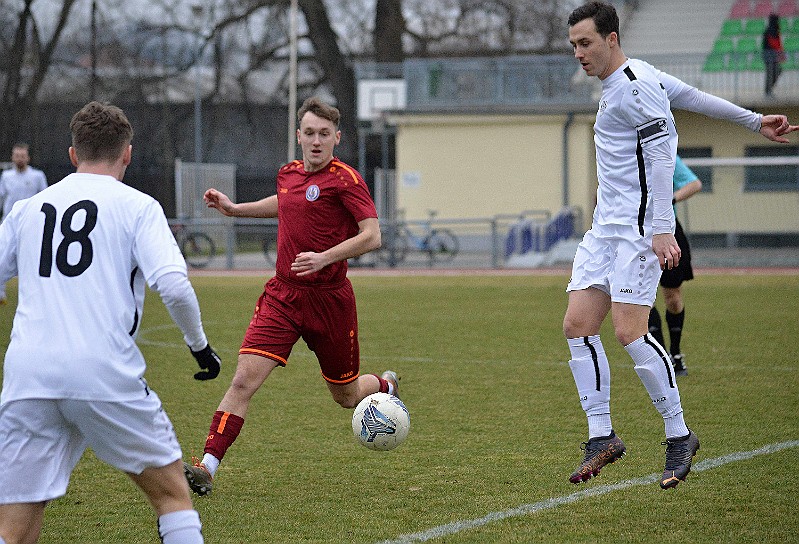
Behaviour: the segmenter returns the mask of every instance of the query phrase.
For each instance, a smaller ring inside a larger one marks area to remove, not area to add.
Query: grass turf
[[[302,343],[297,345],[286,369],[277,369],[254,398],[241,435],[222,463],[212,495],[194,500],[203,520],[206,543],[378,542],[444,525],[653,474],[663,471],[663,424],[633,370],[631,360],[615,340],[608,319],[602,333],[613,376],[613,424],[628,446],[628,455],[589,483],[574,487],[566,479],[581,459],[580,442],[586,439],[586,425],[567,363],[569,353],[561,332],[567,277],[380,277],[353,277],[359,307],[362,372],[380,372],[389,367],[401,374],[401,394],[412,415],[408,441],[393,452],[375,452],[359,446],[351,435],[350,414],[331,401],[313,356]],[[687,421],[703,442],[697,461],[799,438],[799,348],[795,341],[799,311],[799,276],[702,275],[686,286],[686,321],[683,345],[690,374],[679,381]],[[611,538],[616,542],[791,541],[799,531],[796,506],[799,448],[788,449],[692,474],[674,491],[662,491],[656,483],[633,486],[437,538],[434,542],[591,542]],[[148,363],[147,381],[158,393],[175,426],[185,457],[201,452],[210,419],[233,374],[237,350],[264,278],[193,278],[209,338],[225,362],[219,379],[202,383],[193,380],[194,363],[158,297],[149,293],[139,341]],[[89,451],[75,470],[68,494],[48,505],[41,542],[158,543],[154,517],[145,499],[124,475],[100,463]],[[0,312],[3,348],[7,343],[15,292],[10,289],[11,304]]]

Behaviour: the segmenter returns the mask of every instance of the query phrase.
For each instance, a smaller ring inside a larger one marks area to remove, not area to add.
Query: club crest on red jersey
[[[318,199],[320,195],[320,190],[318,186],[314,184],[308,187],[306,191],[306,199],[311,202],[312,202]]]

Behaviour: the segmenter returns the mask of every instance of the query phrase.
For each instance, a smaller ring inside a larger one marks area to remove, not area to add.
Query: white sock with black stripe
[[[610,373],[608,360],[599,335],[567,339],[572,358],[569,363],[577,388],[581,404],[588,420],[589,438],[610,436],[612,429],[610,410]]]
[[[624,347],[635,363],[635,370],[650,396],[654,406],[664,418],[666,438],[675,438],[687,435],[689,431],[684,421],[679,392],[670,358],[663,347],[659,345],[651,335],[646,334]]]

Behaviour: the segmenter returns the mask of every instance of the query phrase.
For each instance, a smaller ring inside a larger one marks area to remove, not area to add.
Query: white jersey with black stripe
[[[643,61],[629,58],[623,65],[602,81],[602,93],[594,127],[598,178],[597,203],[593,218],[595,225],[635,225],[641,234],[650,227],[654,233],[674,232],[674,217],[671,205],[672,191],[672,177],[677,146],[677,133],[666,91],[658,78],[659,71]]]
[[[5,358],[1,403],[24,398],[64,398],[107,401],[123,401],[143,397],[146,393],[144,380],[145,362],[135,340],[141,321],[146,282],[153,286],[164,274],[172,272],[186,273],[186,264],[175,242],[160,204],[151,197],[109,176],[75,173],[27,200],[18,202],[0,227],[0,282],[19,275],[19,297],[9,345]]]

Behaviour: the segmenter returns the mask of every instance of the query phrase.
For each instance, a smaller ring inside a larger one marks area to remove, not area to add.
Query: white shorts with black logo
[[[151,390],[147,396],[139,400],[120,402],[87,401],[67,399],[25,399],[12,401],[0,406],[0,457],[4,465],[0,473],[0,504],[39,502],[50,500],[64,495],[72,472],[87,447],[92,449],[100,460],[125,472],[139,474],[149,467],[163,467],[181,458],[182,454],[172,425],[155,393]]]
[[[613,302],[617,302],[648,306],[652,306],[656,297],[661,271],[658,259],[652,248],[652,239],[651,230],[641,237],[636,226],[618,225],[594,225],[585,235],[578,247],[574,260],[571,279],[566,292],[577,291],[593,287],[599,289],[608,294]]]

